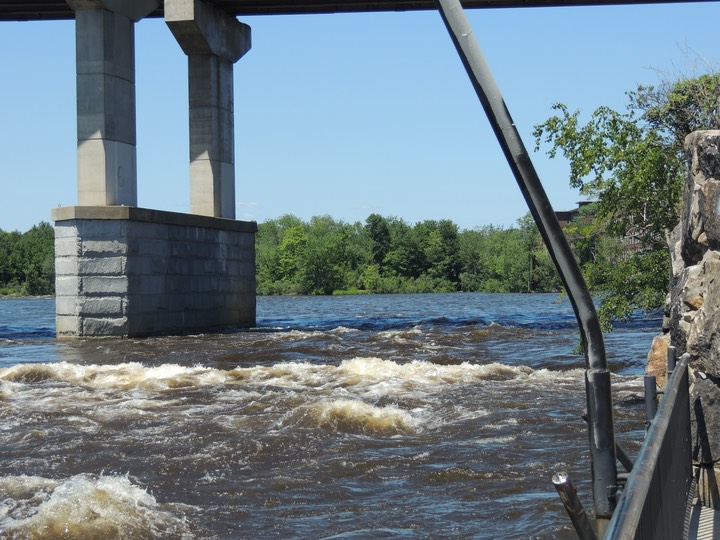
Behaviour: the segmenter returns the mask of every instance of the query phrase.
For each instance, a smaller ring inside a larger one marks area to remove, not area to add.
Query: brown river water
[[[569,303],[555,295],[457,294],[332,297],[258,297],[258,328],[210,334],[142,339],[55,341],[53,299],[0,299],[0,538],[172,539],[289,538],[330,539],[391,538],[571,538],[575,536],[550,479],[555,470],[568,470],[587,509],[591,508],[587,430],[580,416],[584,411],[583,358],[572,353],[580,338]],[[613,377],[617,435],[630,455],[638,451],[643,433],[642,376],[645,355],[661,321],[648,315],[621,325],[605,338]]]

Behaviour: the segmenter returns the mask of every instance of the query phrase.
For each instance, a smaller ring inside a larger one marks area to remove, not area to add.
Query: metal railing
[[[630,539],[675,540],[685,538],[685,522],[692,482],[690,411],[688,379],[688,353],[681,357],[672,373],[668,373],[668,382],[662,400],[655,416],[652,420],[644,442],[625,486],[620,495],[606,534],[605,539]]]
[[[556,475],[553,481],[581,538],[625,538],[682,539],[686,503],[691,480],[687,359],[682,360],[670,381],[657,418],[653,421],[638,461],[635,466],[615,441],[610,377],[600,325],[592,298],[535,169],[477,42],[459,0],[434,0],[538,228],[558,271],[576,316],[586,362],[585,381],[588,410],[587,414],[596,534],[566,474]],[[618,475],[617,459],[628,469],[633,469],[622,492],[624,476]],[[619,501],[623,508],[615,509]]]

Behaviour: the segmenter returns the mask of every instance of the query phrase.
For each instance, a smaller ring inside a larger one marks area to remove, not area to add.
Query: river
[[[592,508],[587,430],[580,416],[584,411],[583,358],[573,353],[579,338],[570,303],[554,294],[527,295],[458,293],[454,294],[258,298],[258,328],[174,337],[56,341],[53,298],[0,299],[0,538],[248,538],[358,539],[363,538],[575,538],[550,478],[556,470],[568,470],[587,509]],[[632,456],[639,450],[643,432],[642,377],[645,355],[661,323],[656,315],[619,325],[605,340],[613,378],[617,435]]]

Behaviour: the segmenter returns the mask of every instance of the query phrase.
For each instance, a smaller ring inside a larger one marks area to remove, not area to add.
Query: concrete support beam
[[[190,213],[231,219],[235,218],[234,111],[233,78],[233,64],[251,49],[251,31],[249,27],[227,14],[200,0],[164,0],[165,21],[188,58],[190,145]]]
[[[76,27],[78,168],[78,201],[81,206],[108,205],[137,205],[134,23],[157,8],[158,0],[66,0],[75,13]]]

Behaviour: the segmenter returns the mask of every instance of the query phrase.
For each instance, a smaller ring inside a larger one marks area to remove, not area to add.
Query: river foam
[[[365,434],[396,435],[410,434],[416,431],[419,422],[410,413],[395,406],[386,406],[382,407],[374,406],[358,400],[339,399],[318,402],[303,407],[298,411],[297,420],[298,424],[308,427],[315,427],[337,432]]]
[[[338,384],[346,387],[356,385],[364,386],[381,382],[395,381],[404,385],[411,384],[436,385],[520,379],[529,381],[535,378],[546,382],[551,379],[575,378],[581,374],[581,370],[558,371],[534,370],[527,366],[512,366],[499,363],[443,365],[417,360],[402,363],[373,357],[357,357],[340,362],[338,366],[299,362],[285,362],[268,366],[240,367],[228,370],[197,366],[190,367],[171,364],[149,366],[136,362],[113,365],[81,365],[62,362],[51,364],[20,364],[0,370],[0,399],[18,390],[12,383],[35,385],[42,383],[60,382],[87,388],[124,390],[139,389],[157,391],[223,385],[252,384],[270,384],[288,387],[318,387],[330,384]]]
[[[62,480],[55,480],[31,476],[19,476],[0,478],[0,492],[4,496],[0,506],[0,528],[3,532],[2,537],[12,539],[61,538],[105,539],[172,538],[190,539],[194,536],[181,512],[168,510],[144,489],[132,483],[127,476],[114,476],[81,474]]]

